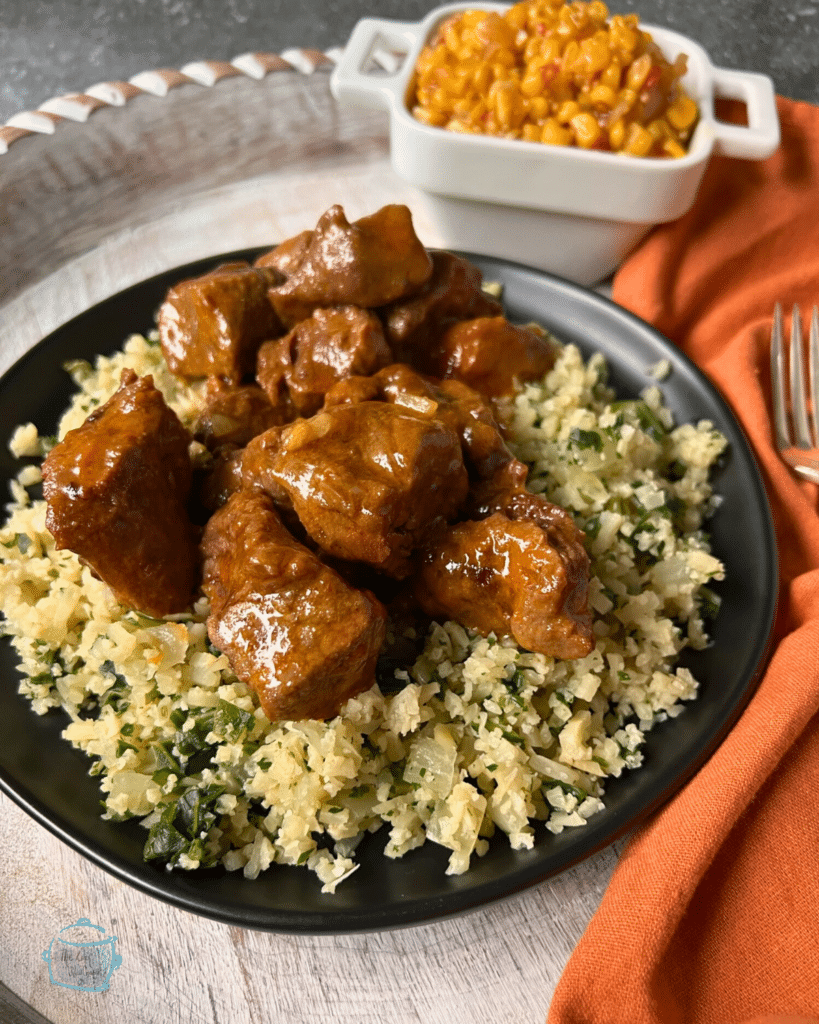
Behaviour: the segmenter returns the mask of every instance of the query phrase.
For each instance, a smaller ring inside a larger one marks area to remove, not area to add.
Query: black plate
[[[608,359],[613,385],[622,397],[636,396],[651,380],[645,370],[664,357],[673,369],[661,388],[678,422],[710,419],[728,438],[731,449],[715,484],[724,501],[710,525],[715,553],[726,563],[726,581],[718,587],[724,600],[707,651],[687,655],[687,662],[702,683],[701,696],[678,718],[659,725],[648,735],[644,767],[609,783],[605,809],[584,827],[553,835],[540,827],[534,849],[515,853],[501,835],[465,876],[445,876],[449,852],[430,843],[394,862],[381,856],[385,837],[369,836],[359,849],[361,867],[331,895],[321,895],[318,879],[304,869],[275,866],[254,881],[223,871],[169,873],[141,860],[145,831],[137,822],[109,823],[100,819],[98,781],[88,775],[89,760],[60,738],[66,716],[56,711],[39,718],[16,692],[16,657],[7,640],[0,645],[0,787],[35,819],[91,861],[143,891],[179,907],[229,924],[287,933],[340,933],[391,928],[425,922],[481,906],[531,886],[598,850],[650,813],[690,777],[721,742],[752,694],[761,673],[774,620],[778,574],[775,541],[769,508],[754,457],[731,411],[707,379],[674,346],[645,323],[596,294],[551,276],[498,260],[472,257],[487,279],[503,283],[508,316],[514,320],[536,320],[587,354],[600,350]],[[169,286],[179,279],[202,273],[219,261],[208,260],[177,269],[125,290],[82,314],[46,338],[0,379],[0,471],[5,481],[20,470],[6,448],[15,425],[31,420],[45,433],[52,433],[74,387],[61,365],[67,358],[89,358],[118,349],[130,333],[152,329],[154,313]]]

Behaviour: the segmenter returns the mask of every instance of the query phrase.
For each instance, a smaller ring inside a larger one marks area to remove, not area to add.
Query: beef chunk
[[[482,317],[457,323],[447,328],[430,351],[428,370],[439,377],[460,380],[484,396],[495,397],[511,394],[517,382],[542,378],[553,366],[556,358],[556,348],[544,333],[525,327],[513,325],[502,316]]]
[[[463,511],[474,518],[496,509],[507,500],[509,494],[523,487],[527,474],[526,466],[513,456],[504,440],[499,427],[486,401],[468,386],[456,380],[434,380],[423,376],[404,364],[394,364],[368,377],[352,377],[334,386],[326,396],[325,407],[368,401],[382,401],[438,418],[459,437],[471,488]]]
[[[391,362],[391,354],[384,338],[381,322],[374,314],[354,306],[343,306],[317,310],[282,338],[265,342],[259,350],[257,361],[257,379],[275,405],[291,404],[296,413],[302,416],[312,415],[321,407],[326,392],[338,381],[353,375],[369,375]]]
[[[371,594],[353,588],[315,555],[294,540],[282,524],[269,497],[261,492],[244,490],[235,494],[209,521],[202,542],[204,565],[203,587],[212,603],[207,625],[211,643],[226,653],[237,676],[257,691],[264,712],[271,720],[326,719],[336,715],[346,700],[368,688],[374,683],[376,662],[385,632],[385,609]]]
[[[282,278],[274,268],[254,268],[242,262],[224,265],[201,277],[184,281],[170,289],[158,313],[158,326],[161,345],[170,370],[177,375],[187,378],[218,376],[236,385],[254,372],[257,349],[263,340],[283,334],[283,329],[267,297],[267,290]]]
[[[243,447],[254,437],[273,426],[279,425],[292,418],[289,408],[277,407],[272,403],[263,389],[256,385],[228,385],[218,378],[212,377],[208,380],[203,407],[194,429],[194,436],[213,451],[227,444]]]
[[[148,376],[140,379],[131,370],[124,370],[117,393],[53,448],[43,464],[44,492],[47,502],[47,525],[58,547],[75,551],[112,590],[121,603],[156,616],[184,611],[190,602],[198,564],[196,545],[185,505],[193,475],[188,451],[189,435]]]
[[[312,417],[265,433],[246,446],[243,459],[243,476],[246,486],[260,486],[286,509],[291,504],[310,537],[327,553],[341,559],[361,561],[399,579],[410,574],[412,553],[438,523],[452,519],[467,496],[468,480],[457,435],[430,410],[418,411],[377,401],[330,407]]]
[[[305,230],[297,235],[284,241],[274,248],[256,259],[254,266],[272,268],[279,272],[283,278],[288,278],[304,259],[314,233],[310,230]]]
[[[402,205],[387,205],[374,214],[349,224],[340,206],[333,206],[320,218],[303,259],[282,284],[271,288],[270,298],[283,323],[290,328],[307,317],[317,308],[352,304],[369,310],[412,295],[426,282],[432,271],[430,256],[415,234],[409,209]]]
[[[458,321],[480,317],[494,317],[502,314],[502,305],[483,291],[481,274],[478,268],[459,257],[448,252],[436,251],[431,254],[433,270],[425,285],[408,298],[396,300],[382,311],[387,340],[397,361],[407,363],[425,372],[429,372],[429,353],[447,327]]]
[[[426,551],[415,581],[415,594],[423,610],[434,617],[455,620],[483,634],[511,635],[521,647],[553,657],[573,660],[591,653],[594,642],[587,602],[589,564],[580,532],[565,511],[533,495],[525,494],[513,500],[504,512],[495,512],[481,520],[465,521],[445,529]]]

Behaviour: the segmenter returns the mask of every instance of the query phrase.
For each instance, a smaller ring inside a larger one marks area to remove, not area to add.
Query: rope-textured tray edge
[[[59,124],[66,122],[84,123],[97,109],[115,107],[124,107],[136,96],[148,94],[160,98],[167,96],[170,91],[182,85],[193,84],[210,89],[226,79],[242,75],[258,81],[273,73],[294,72],[307,75],[323,71],[332,71],[342,52],[338,48],[326,51],[306,48],[292,48],[279,53],[251,52],[240,55],[230,62],[211,60],[189,63],[178,70],[165,68],[141,72],[127,81],[108,81],[91,86],[83,92],[68,94],[50,99],[35,110],[16,114],[0,128],[0,156],[7,153],[11,145],[23,138],[39,134],[53,135]]]

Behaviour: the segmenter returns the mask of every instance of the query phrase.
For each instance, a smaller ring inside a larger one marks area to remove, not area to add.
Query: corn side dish
[[[688,64],[682,54],[671,64],[648,33],[639,28],[637,14],[612,15],[601,0],[566,3],[555,0],[522,0],[503,13],[466,10],[446,20],[418,58],[410,108],[417,120],[453,131],[489,135],[555,145],[610,151],[640,157],[678,158],[684,155],[699,116],[698,106],[680,83]]]

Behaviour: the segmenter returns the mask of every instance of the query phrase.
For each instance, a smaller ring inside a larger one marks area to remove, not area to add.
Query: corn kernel
[[[442,27],[442,37],[444,45],[452,51],[456,52],[460,49],[461,39],[458,31],[456,19],[451,19]]]
[[[548,39],[540,50],[543,59],[545,63],[555,63],[559,62],[562,53],[559,41],[556,39]]]
[[[626,82],[628,87],[638,93],[645,82],[651,68],[651,58],[648,54],[644,54],[633,61],[629,67],[626,76]]]
[[[609,142],[613,151],[618,151],[622,148],[625,137],[625,127],[622,119],[617,119],[609,128]]]
[[[527,65],[541,56],[543,45],[542,40],[536,36],[530,36],[525,43],[522,54],[523,63]]]
[[[537,95],[543,90],[543,78],[540,65],[529,69],[521,81],[520,86],[521,92],[526,96],[532,97]]]
[[[611,46],[629,56],[635,49],[637,42],[637,32],[625,20],[622,16],[617,15],[612,18],[610,29]]]
[[[428,107],[415,107],[412,112],[414,117],[421,122],[436,127],[443,127],[447,120],[446,116],[442,111]]]
[[[675,139],[667,138],[663,144],[663,151],[669,156],[673,158],[679,158],[685,156],[685,150]]]
[[[618,93],[617,100],[617,106],[625,112],[630,112],[637,100],[637,94],[634,90],[628,89],[623,89]]]
[[[622,66],[618,58],[612,57],[608,65],[602,72],[599,78],[599,84],[607,86],[616,92],[620,88],[622,72]]]
[[[541,141],[546,144],[564,146],[570,144],[572,137],[572,133],[564,127],[563,127],[553,118],[549,118],[545,123],[542,130]]]
[[[561,105],[557,115],[557,121],[564,125],[568,124],[580,111],[580,105],[575,101],[567,101]]]
[[[654,143],[654,138],[647,130],[635,122],[629,128],[623,148],[623,151],[635,156],[645,156],[650,152]]]
[[[514,87],[509,83],[497,83],[498,87],[495,93],[495,109],[498,121],[503,128],[507,130],[513,126],[513,122],[515,115],[515,98]]]
[[[529,117],[535,124],[539,125],[545,118],[548,114],[549,110],[549,102],[543,96],[534,96],[528,102],[528,113]]]
[[[600,138],[601,132],[601,128],[595,117],[591,114],[587,112],[581,112],[571,119],[571,126],[574,132],[577,143],[581,148],[590,148],[594,146]]]
[[[609,87],[605,85],[597,85],[589,92],[588,97],[589,101],[595,106],[600,108],[611,109],[615,105],[617,98],[615,92]]]
[[[583,29],[588,25],[589,19],[587,5],[580,0],[575,0],[567,5],[569,16],[577,29]]]
[[[581,60],[582,55],[580,45],[573,39],[567,43],[562,56],[562,66],[568,71],[573,71],[578,62]]]
[[[596,35],[590,39],[583,40],[581,44],[581,51],[586,63],[586,73],[590,78],[600,72],[608,65],[610,58],[610,53],[607,41]]]
[[[670,124],[679,131],[683,131],[691,127],[697,117],[698,113],[697,105],[692,98],[685,94],[680,94],[668,108],[665,115]]]
[[[479,99],[471,109],[467,118],[467,122],[475,128],[479,128],[481,123],[484,119],[488,112],[488,106],[485,100]]]
[[[522,31],[525,27],[527,17],[528,5],[525,1],[516,4],[507,11],[506,18],[509,23],[516,32]]]
[[[482,63],[473,74],[472,79],[473,89],[479,96],[487,93],[492,81],[492,75],[491,70],[488,64]]]

